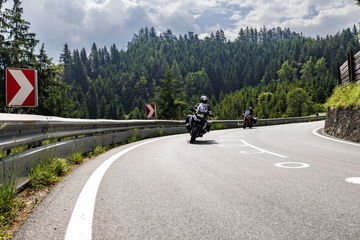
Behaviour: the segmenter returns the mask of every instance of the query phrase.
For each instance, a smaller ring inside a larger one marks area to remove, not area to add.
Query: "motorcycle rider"
[[[207,96],[203,95],[200,98],[200,103],[197,104],[194,108],[196,112],[201,113],[207,113],[210,115],[208,116],[213,116],[211,107],[208,103],[208,99]],[[188,131],[190,131],[191,126],[190,125],[190,119],[192,115],[187,115],[186,119],[185,120],[185,125]],[[207,125],[206,130],[208,133],[210,130],[210,124]]]
[[[249,117],[250,117],[251,124],[252,126],[255,122],[256,125],[256,121],[253,116],[254,116],[254,112],[252,107],[250,106],[248,110],[246,110],[244,116],[246,117],[244,118]]]
[[[253,108],[250,106],[248,110],[246,110],[244,115],[245,117],[252,116],[253,116],[254,112],[253,113]]]

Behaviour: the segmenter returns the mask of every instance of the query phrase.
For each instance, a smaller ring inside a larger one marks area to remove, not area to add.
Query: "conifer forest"
[[[309,115],[326,110],[323,106],[337,84],[338,65],[346,61],[348,51],[358,52],[360,48],[358,29],[355,24],[351,29],[340,29],[337,34],[324,37],[311,38],[287,29],[262,27],[258,28],[247,27],[239,29],[237,39],[228,40],[223,31],[219,30],[201,39],[195,32],[188,32],[181,35],[174,35],[170,29],[161,33],[152,27],[141,28],[123,50],[114,44],[110,46],[99,46],[95,43],[80,49],[73,49],[66,42],[59,51],[59,58],[55,61],[49,58],[46,52],[46,47],[37,40],[35,33],[30,32],[30,23],[23,19],[23,11],[20,0],[15,0],[10,9],[3,6],[4,0],[0,2],[0,112],[39,114],[42,115],[81,118],[132,119],[145,119],[145,103],[157,103],[158,119],[184,119],[190,106],[197,103],[201,95],[207,95],[214,110],[215,119],[240,119],[247,107],[252,106],[258,118],[268,118]],[[38,70],[39,96],[39,106],[35,108],[6,108],[5,103],[5,71],[6,67],[29,68]]]

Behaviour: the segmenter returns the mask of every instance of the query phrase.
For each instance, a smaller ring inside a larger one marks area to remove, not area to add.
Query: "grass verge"
[[[353,83],[346,86],[338,86],[336,87],[334,92],[325,105],[325,107],[348,108],[356,107],[360,107],[360,84],[354,83]]]
[[[1,185],[0,188],[0,239],[4,240],[8,240],[12,239],[12,235],[9,231],[11,223],[13,222],[16,216],[22,205],[22,204],[15,199],[16,195],[16,189],[15,185],[12,181],[11,183]]]

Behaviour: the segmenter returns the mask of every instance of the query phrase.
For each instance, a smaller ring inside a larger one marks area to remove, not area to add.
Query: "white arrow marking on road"
[[[151,118],[152,117],[154,112],[155,112],[155,109],[151,106],[153,105],[147,105],[147,106],[150,111],[148,115],[146,116],[149,118]]]
[[[266,153],[282,158],[288,158],[288,157],[272,152],[265,150],[250,144],[243,140],[241,140],[244,144],[250,147],[260,151],[261,152]]]
[[[17,82],[19,84],[20,88],[18,92],[16,94],[12,99],[9,104],[9,105],[14,106],[22,105],[34,88],[31,84],[27,78],[21,70],[9,70],[11,74]]]

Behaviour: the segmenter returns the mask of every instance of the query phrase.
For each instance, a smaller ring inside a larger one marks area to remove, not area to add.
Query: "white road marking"
[[[141,143],[123,150],[110,157],[95,170],[87,181],[82,190],[79,196],[74,209],[69,223],[66,231],[65,240],[92,240],[92,225],[95,202],[98,189],[104,175],[110,166],[118,159],[125,154],[134,149],[149,143],[160,140],[165,139],[163,138],[156,139]]]
[[[320,137],[330,140],[343,143],[352,145],[360,147],[360,144],[356,143],[353,143],[337,139],[336,139],[322,135],[317,132],[319,130],[323,128],[324,127],[320,127],[316,129],[315,129],[311,132],[314,132],[312,133]]]
[[[277,167],[282,168],[305,168],[310,167],[310,164],[298,162],[281,162],[283,163],[279,163],[273,164]],[[294,166],[285,166],[287,165],[296,165]]]
[[[264,152],[255,149],[255,150],[244,151],[240,151],[241,154],[249,154],[247,155],[254,154],[261,154]]]
[[[245,147],[248,145],[242,144],[219,144],[216,146],[226,148],[236,148],[241,147]]]
[[[270,151],[265,150],[255,146],[248,143],[244,140],[241,140],[244,144],[255,149],[259,150],[261,152],[266,153],[282,158],[289,158],[283,155],[278,154]]]
[[[345,179],[346,182],[356,184],[360,184],[360,177],[353,177]]]

